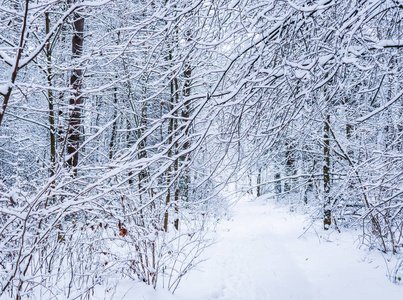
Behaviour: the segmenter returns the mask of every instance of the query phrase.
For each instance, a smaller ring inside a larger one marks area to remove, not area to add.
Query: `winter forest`
[[[354,228],[360,232],[360,244],[372,250],[396,256],[403,253],[403,0],[0,0],[0,297],[16,299],[91,299],[95,287],[123,278],[174,291],[211,243],[209,233],[225,214],[229,194],[233,199],[243,194],[274,197],[280,202],[291,202],[308,212],[312,220],[320,223],[323,231],[342,231]],[[402,277],[396,276],[390,280],[399,283]]]

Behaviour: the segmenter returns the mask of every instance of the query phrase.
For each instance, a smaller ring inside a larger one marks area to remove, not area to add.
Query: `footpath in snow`
[[[370,300],[374,299],[393,300],[403,300],[403,286],[394,285],[386,277],[387,269],[382,255],[376,252],[368,253],[356,248],[354,235],[350,233],[325,232],[319,229],[309,231],[301,236],[308,224],[307,217],[299,214],[290,214],[286,207],[279,208],[273,199],[258,198],[254,201],[242,200],[235,205],[230,220],[221,222],[217,230],[218,242],[205,251],[204,258],[208,259],[185,277],[173,297],[165,291],[144,290],[138,294],[135,287],[123,299],[166,300],[283,300],[287,299],[308,300]]]

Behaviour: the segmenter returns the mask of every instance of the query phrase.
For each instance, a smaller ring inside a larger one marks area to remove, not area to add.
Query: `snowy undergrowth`
[[[337,230],[323,231],[319,222],[312,224],[308,215],[290,211],[290,207],[280,204],[274,199],[261,197],[256,200],[250,197],[243,199],[232,208],[232,217],[228,220],[223,220],[214,234],[219,242],[208,248],[201,258],[207,259],[199,265],[198,269],[185,276],[175,295],[171,295],[164,289],[153,290],[138,283],[121,282],[116,291],[114,299],[197,300],[217,299],[222,300],[263,300],[272,299],[276,300],[289,299],[309,300],[372,299],[400,299],[403,292],[403,285],[395,285],[386,277],[392,275],[397,271],[392,266],[397,266],[399,256],[387,256],[377,251],[358,247],[360,232],[355,230],[343,230],[340,234]],[[99,294],[97,299],[110,298],[107,296]]]

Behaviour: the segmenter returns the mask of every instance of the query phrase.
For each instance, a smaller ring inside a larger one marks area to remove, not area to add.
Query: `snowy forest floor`
[[[236,204],[228,214],[228,219],[220,223],[216,232],[217,242],[204,252],[205,261],[185,277],[174,295],[162,289],[155,290],[138,284],[121,284],[116,293],[114,299],[175,300],[280,300],[287,299],[310,300],[344,300],[375,299],[396,300],[403,299],[403,285],[396,285],[390,282],[386,275],[391,273],[396,263],[396,256],[388,265],[384,262],[391,258],[376,251],[367,251],[357,248],[359,232],[351,231],[339,233],[335,231],[324,232],[318,223],[305,232],[310,223],[308,216],[290,211],[286,206],[281,207],[274,199],[265,199],[261,197],[256,199],[243,199]]]

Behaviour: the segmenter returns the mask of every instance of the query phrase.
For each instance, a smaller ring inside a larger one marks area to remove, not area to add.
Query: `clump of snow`
[[[380,40],[376,45],[377,49],[378,48],[390,47],[403,46],[403,41],[401,40]]]
[[[3,84],[1,85],[0,86],[0,94],[5,95],[6,95],[10,86],[9,84]]]

